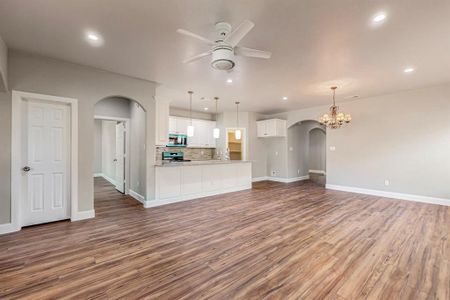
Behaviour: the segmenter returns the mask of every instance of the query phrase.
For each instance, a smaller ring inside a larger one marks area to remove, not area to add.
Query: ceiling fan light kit
[[[213,47],[208,51],[204,52],[189,58],[183,61],[185,63],[189,63],[210,55],[211,55],[211,67],[218,70],[230,70],[234,68],[236,64],[235,61],[235,55],[267,59],[271,57],[271,52],[236,46],[250,31],[254,27],[254,23],[248,20],[244,20],[236,29],[232,31],[232,27],[229,23],[223,22],[216,23],[215,26],[217,37],[215,41],[210,40],[204,37],[183,29],[178,29],[177,32],[184,35],[195,38],[200,41]]]

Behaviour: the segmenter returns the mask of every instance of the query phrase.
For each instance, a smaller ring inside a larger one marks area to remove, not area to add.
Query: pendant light
[[[192,99],[193,91],[188,91],[188,92],[190,99],[190,108],[189,112],[190,116],[190,124],[187,128],[187,136],[189,137],[193,137],[194,135],[194,128],[192,120]]]
[[[240,102],[236,101],[238,102],[235,102],[236,106],[237,118],[236,128],[237,128],[235,131],[235,138],[236,140],[240,140],[242,136],[241,130],[239,128],[239,106]]]
[[[219,139],[220,137],[220,129],[216,127],[213,130],[213,138],[215,139]],[[214,97],[215,101],[215,112],[216,118],[217,120],[218,108],[218,102],[219,98],[218,97]],[[217,125],[217,122],[216,123]]]

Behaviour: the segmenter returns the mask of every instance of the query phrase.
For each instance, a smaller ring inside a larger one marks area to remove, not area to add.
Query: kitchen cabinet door
[[[187,126],[190,125],[190,120],[185,118],[176,118],[176,133],[183,134],[187,134]]]
[[[266,125],[266,121],[262,120],[264,121],[257,121],[257,136],[259,137],[263,137],[267,136]]]
[[[171,116],[170,118],[169,116],[169,133],[173,133],[173,134],[177,133],[177,120],[176,118]]]

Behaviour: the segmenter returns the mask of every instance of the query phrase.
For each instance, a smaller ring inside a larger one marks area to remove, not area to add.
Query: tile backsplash
[[[213,148],[193,148],[173,147],[156,147],[156,160],[161,160],[162,158],[162,152],[183,152],[184,154],[184,159],[193,160],[209,160],[213,159],[215,149]]]

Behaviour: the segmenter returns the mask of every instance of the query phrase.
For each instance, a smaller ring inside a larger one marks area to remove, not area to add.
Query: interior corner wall
[[[100,120],[94,120],[94,127],[95,125],[94,134],[94,167],[93,172],[94,174],[98,174],[102,173],[102,121]]]
[[[11,92],[0,92],[0,140],[2,141],[0,144],[0,179],[1,177],[0,186],[0,224],[11,222],[10,216],[11,206],[11,189],[10,191],[11,183]]]
[[[8,49],[6,44],[0,36],[0,92],[7,92],[8,90]]]
[[[147,112],[146,125],[146,144],[147,183],[146,187],[147,197],[154,197],[155,132],[151,129],[155,129],[155,105],[154,96],[156,84],[152,82],[129,77],[93,68],[13,50],[8,53],[9,90],[13,90],[73,98],[78,99],[78,137],[79,141],[78,158],[78,207],[79,211],[93,210],[93,183],[92,176],[94,160],[94,148],[93,144],[94,136],[94,106],[96,102],[110,96],[122,96],[139,102]],[[11,110],[11,93],[0,93],[0,99],[0,124],[6,126],[1,126],[0,133],[1,144],[0,159],[0,173],[2,177],[0,184],[0,224],[10,222],[11,188],[10,168],[11,130],[10,120]]]
[[[130,189],[134,192],[144,196],[146,191],[146,170],[145,143],[146,127],[145,129],[146,119],[145,112],[140,105],[135,104],[132,100],[129,104],[130,112],[130,145]]]
[[[257,124],[256,122],[263,116],[257,113],[251,112],[250,111],[248,121],[248,155],[247,159],[252,162],[252,177],[255,178],[263,177],[267,176],[267,150],[263,138],[257,138]]]

